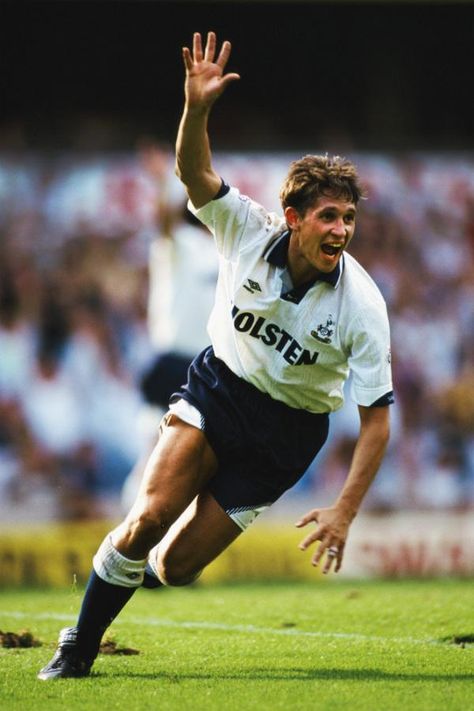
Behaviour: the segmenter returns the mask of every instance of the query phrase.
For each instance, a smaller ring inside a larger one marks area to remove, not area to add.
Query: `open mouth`
[[[331,243],[327,243],[322,245],[321,246],[321,250],[326,254],[329,256],[334,256],[340,253],[343,249],[344,245],[342,244]]]

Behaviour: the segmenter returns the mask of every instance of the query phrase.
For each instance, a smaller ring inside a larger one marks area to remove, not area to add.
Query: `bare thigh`
[[[202,490],[216,471],[217,461],[213,451],[202,431],[182,421],[174,415],[168,415],[158,442],[148,461],[136,500],[125,520],[112,534],[112,542],[119,552],[132,559],[141,559],[146,558],[150,549],[161,540],[169,528]]]
[[[175,523],[151,555],[156,555],[156,567],[162,582],[171,585],[185,585],[196,579],[204,568],[234,541],[243,532],[240,528],[223,510],[208,491],[201,492]]]

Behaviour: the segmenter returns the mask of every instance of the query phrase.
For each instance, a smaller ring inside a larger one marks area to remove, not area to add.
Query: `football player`
[[[216,299],[209,326],[211,344],[192,363],[186,385],[172,396],[160,438],[149,460],[138,496],[125,520],[105,538],[96,554],[77,625],[61,631],[57,653],[38,675],[42,680],[89,675],[104,631],[140,585],[184,585],[195,580],[205,566],[230,545],[261,512],[298,481],[327,438],[330,414],[343,405],[343,385],[352,371],[352,393],[360,412],[360,432],[345,483],[332,506],[309,510],[296,525],[314,525],[299,547],[303,550],[317,542],[312,558],[313,566],[322,562],[324,573],[340,570],[349,528],[380,465],[389,437],[389,405],[393,400],[389,348],[389,326],[384,300],[370,276],[346,251],[354,234],[357,208],[362,192],[354,164],[340,157],[306,156],[292,163],[281,190],[282,215],[272,214],[226,183],[213,168],[207,126],[211,107],[227,86],[240,77],[224,71],[232,48],[227,41],[217,50],[215,33],[209,32],[205,48],[198,32],[193,37],[193,49],[183,48],[185,71],[185,106],[178,133],[176,151],[177,172],[188,192],[190,209],[213,232],[220,262]]]

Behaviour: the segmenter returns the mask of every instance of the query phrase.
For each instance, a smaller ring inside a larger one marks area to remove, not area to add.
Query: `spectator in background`
[[[141,145],[140,157],[145,168],[154,178],[157,188],[156,230],[149,249],[149,277],[148,322],[151,342],[156,355],[141,379],[141,389],[144,405],[140,416],[143,452],[125,483],[122,496],[123,509],[128,511],[134,500],[149,455],[156,443],[159,422],[168,409],[169,397],[187,381],[187,370],[195,355],[203,350],[211,342],[207,333],[207,323],[214,300],[218,269],[218,260],[211,233],[187,208],[184,190],[170,170],[175,156],[164,147],[151,141]]]
[[[32,496],[40,490],[44,494],[44,480],[30,475],[34,473],[32,455],[34,449],[34,441],[25,419],[22,403],[27,394],[35,356],[36,342],[36,331],[31,319],[25,312],[18,286],[19,260],[13,256],[6,245],[0,252],[0,502],[6,509],[1,518],[5,518],[13,500],[19,510],[19,505],[26,502],[28,516],[31,511],[29,504]]]
[[[15,282],[14,267],[9,256],[0,253],[0,402],[7,402],[18,398],[26,387],[32,362],[34,358],[35,340],[35,330],[29,318],[23,313],[21,301],[17,286]]]
[[[114,514],[119,505],[121,487],[138,454],[138,438],[136,422],[140,404],[140,399],[131,376],[125,369],[113,316],[103,294],[98,289],[90,288],[88,293],[84,288],[73,303],[70,338],[64,353],[64,367],[75,386],[77,401],[85,418],[86,439],[93,447],[95,454],[95,495],[103,513]]]
[[[0,156],[0,456],[1,517],[11,512],[10,497],[14,495],[16,519],[58,515],[54,498],[41,498],[41,506],[26,507],[27,493],[43,480],[40,474],[33,479],[31,452],[34,439],[26,424],[21,397],[31,377],[37,377],[41,293],[54,287],[58,301],[68,310],[69,325],[58,366],[74,384],[76,405],[90,425],[96,475],[93,496],[100,483],[99,511],[117,513],[117,491],[143,447],[134,419],[142,406],[136,385],[142,372],[151,362],[154,352],[147,327],[147,280],[149,243],[155,239],[159,188],[148,161],[160,153],[147,150],[156,140],[140,145],[140,154],[113,156],[97,153],[92,160],[64,156],[56,163],[48,156],[25,154],[12,164],[6,156]],[[371,200],[361,205],[358,215],[359,240],[352,242],[351,252],[375,278],[390,308],[393,334],[393,364],[397,386],[400,427],[392,434],[393,456],[389,452],[367,501],[367,508],[388,501],[395,509],[427,506],[423,488],[440,465],[444,473],[435,480],[446,482],[447,467],[461,488],[462,506],[474,506],[474,431],[465,416],[459,426],[459,411],[469,400],[471,390],[466,379],[474,361],[474,168],[472,157],[360,155],[359,163]],[[276,153],[254,156],[235,153],[215,155],[221,172],[266,205],[286,165],[286,156]],[[344,426],[337,432],[334,418],[335,473],[350,429]],[[165,203],[177,211],[182,206],[182,188],[169,181]],[[431,505],[441,509],[454,499],[443,494],[440,485],[438,493],[432,491]],[[317,496],[319,465],[308,473],[307,485]],[[166,170],[171,172],[173,159],[161,145]],[[103,186],[111,181],[115,187],[113,211],[110,206],[111,194]],[[133,202],[124,186],[134,185]],[[462,456],[452,458],[452,445]],[[104,370],[113,376],[102,379]]]
[[[58,517],[66,519],[95,518],[99,513],[95,504],[95,479],[93,450],[87,440],[85,425],[85,416],[75,395],[74,383],[65,371],[56,352],[46,344],[41,349],[37,357],[35,369],[22,402],[25,421],[34,443],[30,452],[30,461],[35,470],[47,478],[48,485],[54,489],[58,505]]]
[[[0,407],[0,489],[6,518],[11,501],[15,502],[17,518],[86,518],[114,514],[117,510],[121,486],[138,454],[138,437],[133,436],[140,400],[131,375],[125,370],[123,354],[120,349],[118,324],[121,320],[113,299],[101,291],[98,272],[91,268],[101,241],[79,238],[76,242],[72,261],[69,243],[53,254],[45,254],[43,265],[9,249],[8,232],[0,256]],[[110,259],[101,269],[113,272],[113,263]]]

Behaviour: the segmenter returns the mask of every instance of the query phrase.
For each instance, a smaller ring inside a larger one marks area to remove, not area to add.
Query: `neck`
[[[319,272],[314,266],[307,261],[295,247],[292,240],[290,239],[287,258],[288,268],[292,281],[295,287],[299,286],[317,277]]]

